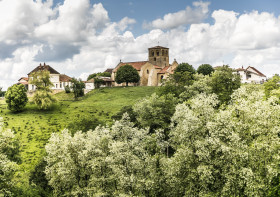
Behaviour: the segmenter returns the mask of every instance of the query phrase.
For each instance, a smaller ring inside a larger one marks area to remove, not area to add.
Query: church
[[[136,84],[132,83],[128,85],[133,86],[139,85],[142,86],[157,86],[161,85],[161,83],[162,79],[166,79],[169,75],[173,73],[178,64],[176,60],[174,60],[172,64],[169,64],[169,48],[164,47],[160,46],[154,46],[156,47],[148,48],[148,61],[126,62],[122,62],[120,61],[118,65],[112,70],[111,80],[115,82],[113,82],[113,86],[125,86],[125,83],[121,84],[117,84],[115,81],[116,73],[117,71],[120,67],[128,64],[135,68],[137,70],[140,77],[140,81]]]

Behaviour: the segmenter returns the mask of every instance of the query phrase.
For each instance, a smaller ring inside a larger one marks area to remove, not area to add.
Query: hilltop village
[[[110,73],[112,77],[100,77],[103,81],[101,87],[106,87],[125,86],[125,83],[121,83],[119,84],[115,81],[117,70],[121,67],[125,65],[130,65],[137,70],[140,77],[139,83],[129,83],[129,86],[160,86],[163,79],[167,79],[169,75],[174,73],[174,71],[177,67],[179,65],[175,58],[171,65],[169,62],[169,48],[158,46],[154,47],[148,48],[148,61],[144,61],[124,62],[120,61],[115,68],[110,68],[103,71]],[[43,64],[39,65],[26,75],[28,77],[22,77],[18,80],[18,84],[23,84],[29,92],[35,91],[36,87],[29,83],[31,74],[37,71],[47,70],[50,74],[50,79],[53,84],[52,90],[55,92],[59,92],[64,90],[66,86],[71,86],[71,80],[73,79],[65,74],[61,74],[49,65]],[[239,75],[241,79],[241,83],[254,83],[258,84],[263,83],[267,80],[266,76],[254,67],[250,66],[246,68],[242,67],[234,70]],[[89,81],[84,81],[85,85],[85,89],[88,91],[95,89],[94,79],[87,80]]]

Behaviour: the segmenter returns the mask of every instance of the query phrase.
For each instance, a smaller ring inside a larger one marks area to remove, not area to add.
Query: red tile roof
[[[141,61],[137,62],[120,62],[119,66],[130,65],[136,69],[136,70],[140,71],[142,66],[148,62],[149,61]]]
[[[22,79],[26,81],[28,81],[28,77],[22,77],[17,81],[20,81]]]
[[[72,78],[64,74],[60,74],[59,77],[59,81],[62,82],[69,82],[73,79]]]
[[[58,72],[50,66],[45,64],[44,62],[44,65],[41,65],[41,64],[29,73],[27,74],[29,75],[34,72],[46,70],[50,72],[50,74],[61,74]]]
[[[159,74],[163,74],[169,72],[167,71],[170,66],[166,66],[159,72],[157,73]]]

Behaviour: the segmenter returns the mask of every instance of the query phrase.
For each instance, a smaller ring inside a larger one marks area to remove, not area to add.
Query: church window
[[[149,70],[147,68],[147,74],[149,74]]]
[[[156,61],[156,58],[154,58],[154,61]]]
[[[162,74],[161,76],[161,80],[162,80],[164,76]]]
[[[159,51],[157,51],[157,56],[159,56]]]
[[[151,56],[154,56],[154,51],[152,51]]]
[[[164,58],[164,61],[166,61],[166,58]]]
[[[166,51],[166,56],[168,56],[168,51]]]

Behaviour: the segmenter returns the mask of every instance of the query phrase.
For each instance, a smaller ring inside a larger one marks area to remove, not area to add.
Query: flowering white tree
[[[173,117],[173,128],[171,131],[171,140],[176,152],[172,158],[166,163],[166,172],[169,182],[171,194],[175,196],[211,196],[265,196],[269,187],[271,181],[279,172],[279,159],[280,148],[279,129],[280,106],[276,104],[277,99],[274,97],[264,101],[264,92],[251,86],[243,86],[232,95],[231,104],[225,109],[216,110],[215,106],[218,104],[217,97],[213,95],[207,96],[204,94],[199,95],[191,100],[189,106],[182,104],[178,105],[175,113]]]
[[[14,135],[12,131],[8,130],[3,130],[3,126],[2,117],[0,120],[0,196],[11,196],[12,194],[11,190],[13,187],[13,183],[12,179],[17,168],[17,164],[15,162],[11,161],[7,152],[15,147],[13,147],[14,145],[13,140],[15,136]]]

